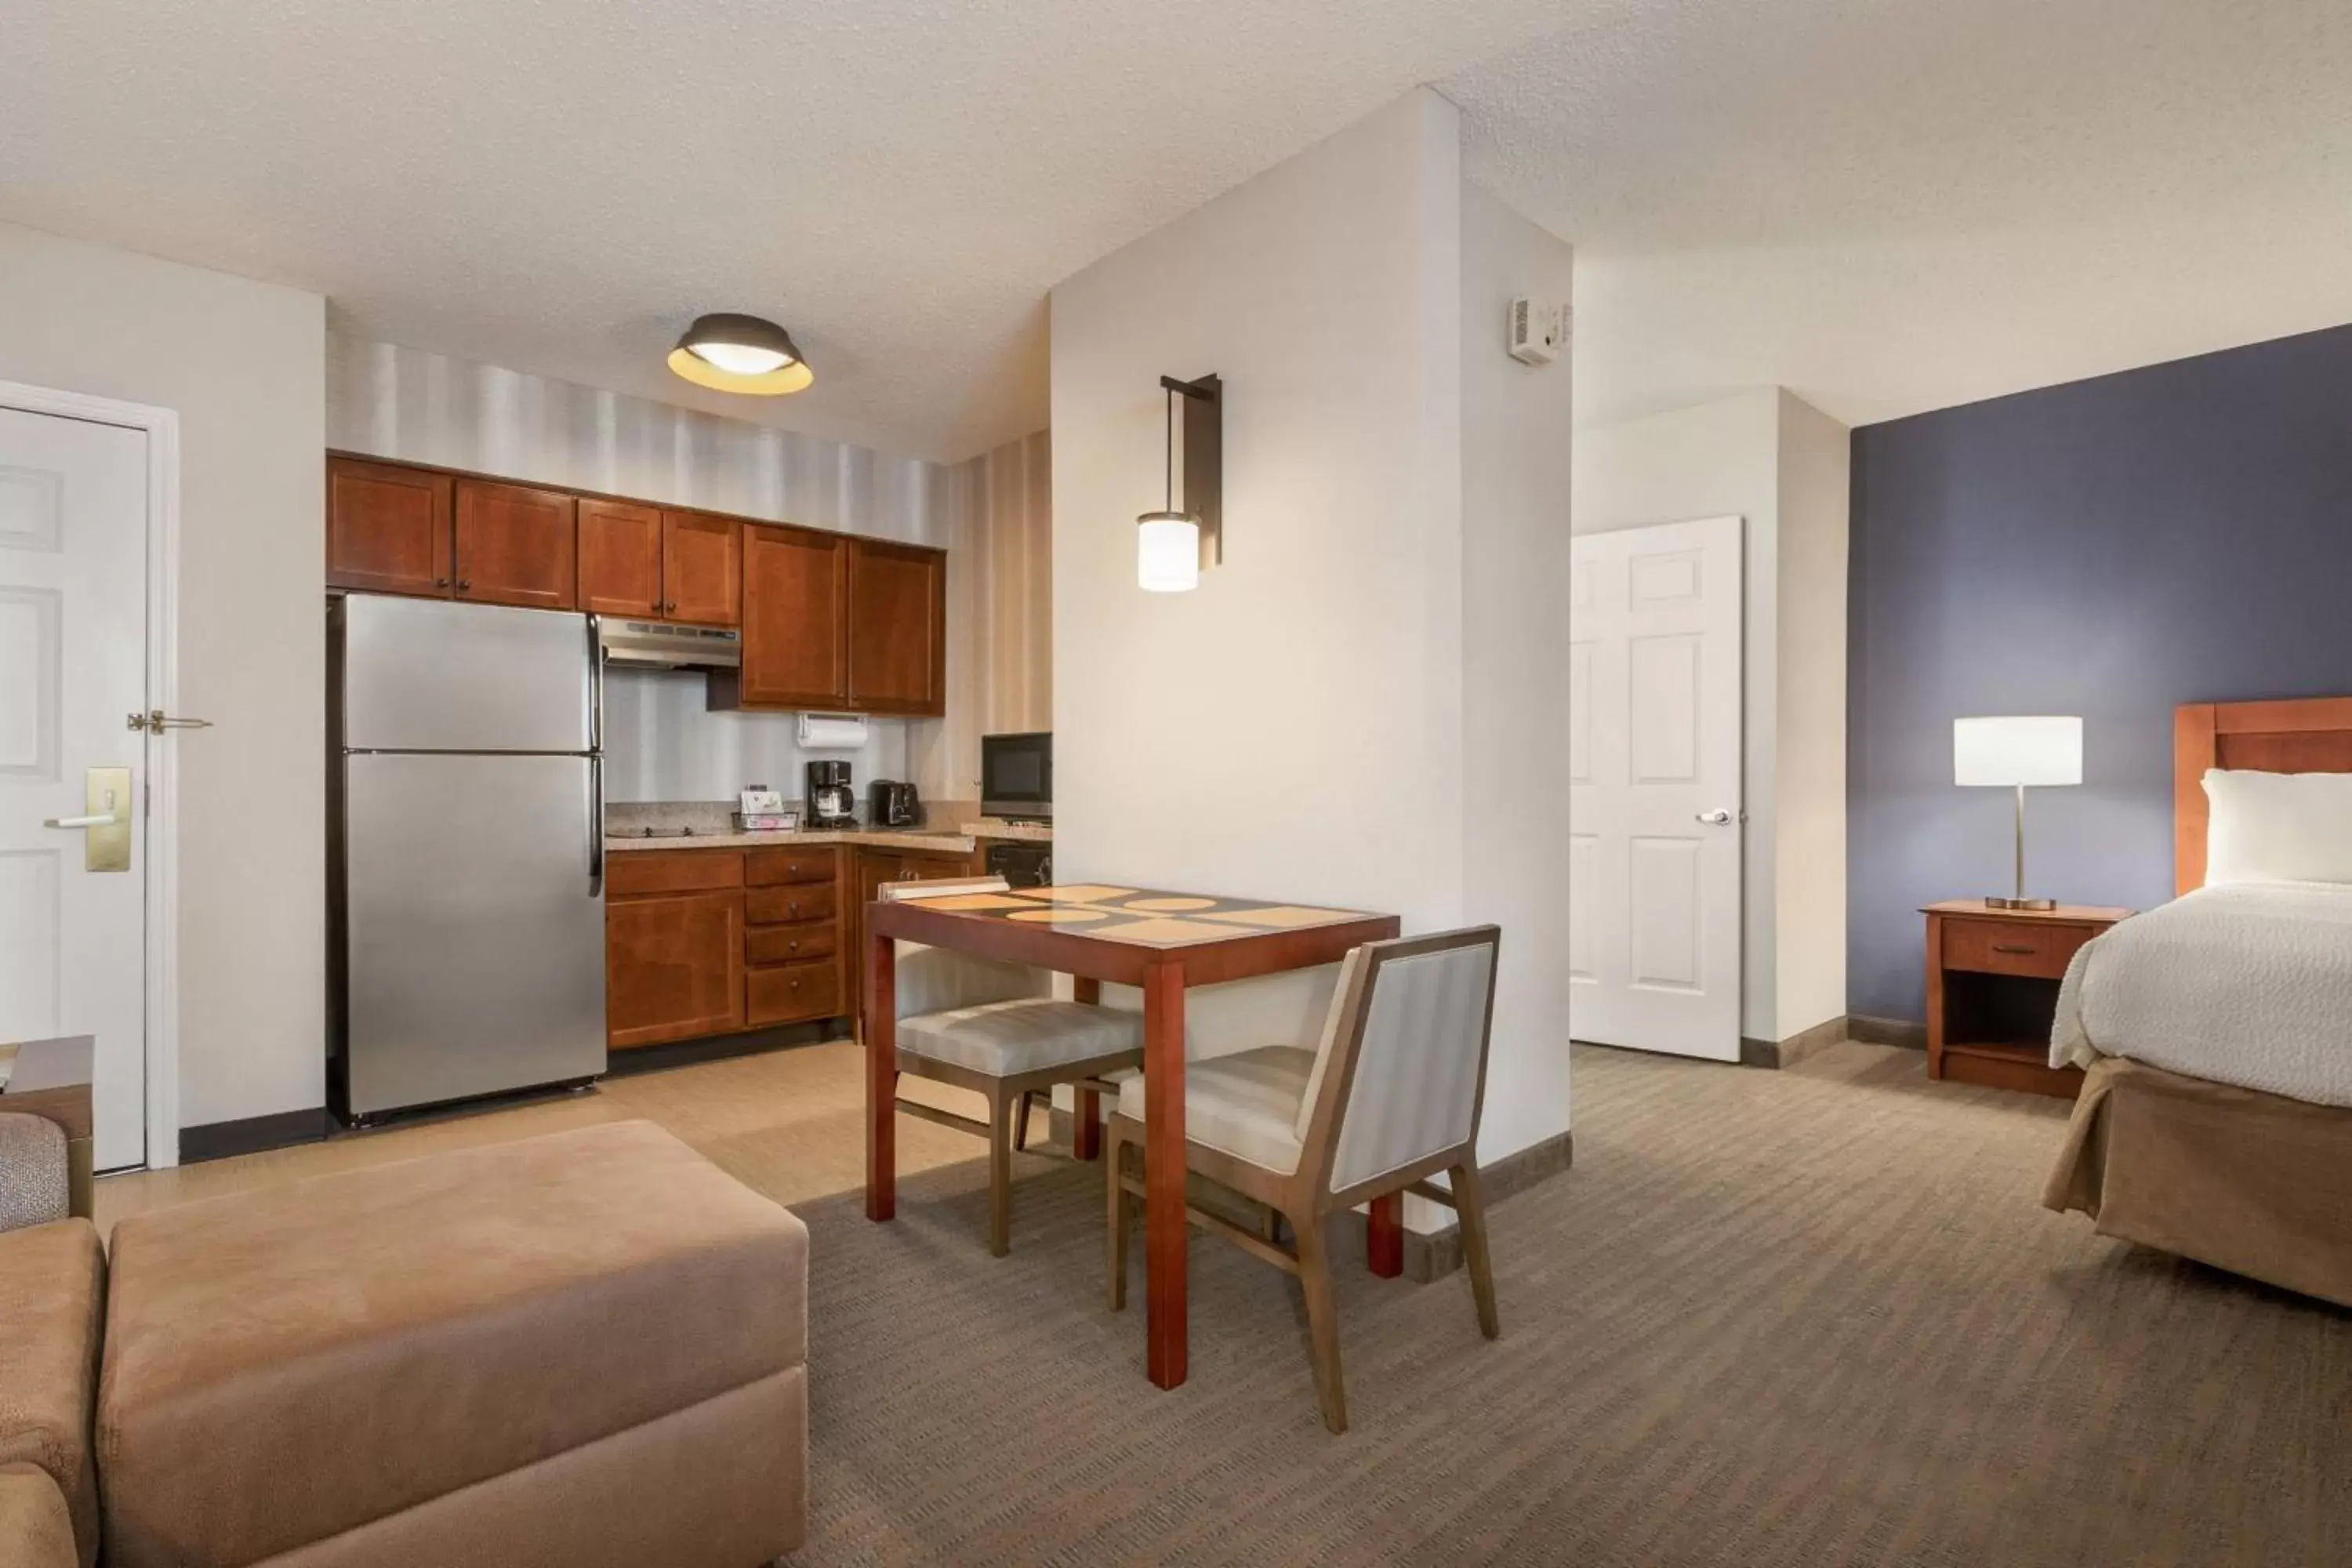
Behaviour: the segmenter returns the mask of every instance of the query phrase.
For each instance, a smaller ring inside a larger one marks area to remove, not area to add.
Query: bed
[[[2192,705],[2175,711],[2175,901],[2117,926],[2079,951],[2062,984],[2051,1064],[2084,1067],[2084,1084],[2042,1199],[2047,1207],[2091,1215],[2100,1233],[2153,1247],[2306,1294],[2352,1307],[2352,879],[2243,881],[2209,887],[2209,768],[2267,774],[2352,773],[2352,698]]]

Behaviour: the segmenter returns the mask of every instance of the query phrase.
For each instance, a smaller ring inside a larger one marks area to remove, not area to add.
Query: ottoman
[[[479,1563],[512,1568],[694,1564],[751,1568],[799,1544],[805,1520],[805,1228],[651,1123],[625,1121],[410,1161],[129,1217],[114,1227],[97,1431],[107,1562],[118,1568]]]
[[[68,1218],[0,1234],[0,1565],[43,1561],[32,1541],[53,1533],[56,1514],[67,1519],[69,1552],[86,1568],[96,1561],[100,1545],[100,1489],[90,1441],[91,1411],[99,1374],[107,1270],[97,1231],[87,1218]]]

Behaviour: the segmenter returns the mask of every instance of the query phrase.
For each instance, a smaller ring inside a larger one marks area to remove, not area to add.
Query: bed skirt
[[[2168,1072],[2111,1057],[2091,1066],[2042,1201],[2053,1211],[2081,1210],[2094,1217],[2097,1232],[2173,1253],[2311,1296],[2352,1307],[2352,1109],[2324,1106]]]

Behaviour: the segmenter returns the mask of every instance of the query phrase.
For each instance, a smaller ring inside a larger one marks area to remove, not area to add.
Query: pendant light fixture
[[[1146,591],[1167,593],[1190,591],[1197,586],[1202,567],[1221,559],[1221,381],[1213,375],[1189,383],[1163,376],[1160,383],[1166,394],[1164,508],[1138,517],[1138,583]],[[1178,395],[1185,396],[1186,511],[1176,510],[1174,498],[1175,400]]]
[[[713,313],[698,317],[679,340],[667,360],[670,369],[681,378],[713,390],[753,395],[781,395],[798,392],[813,384],[814,375],[785,329],[761,318],[738,313]]]

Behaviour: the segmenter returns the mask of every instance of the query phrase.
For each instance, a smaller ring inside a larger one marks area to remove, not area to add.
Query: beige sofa
[[[108,1266],[81,1220],[0,1237],[0,1246],[38,1246],[58,1297],[43,1354],[62,1368],[76,1267],[93,1302],[104,1279],[103,1346],[88,1322],[80,1365],[100,1355],[95,1386],[53,1370],[55,1409],[40,1443],[0,1447],[0,1562],[55,1539],[57,1510],[9,1461],[28,1460],[65,1502],[82,1564],[95,1554],[92,1500],[112,1568],[269,1563],[292,1568],[461,1562],[570,1568],[658,1563],[751,1568],[799,1545],[805,1527],[805,1231],[797,1220],[647,1122],[621,1122],[368,1169],[130,1217],[114,1227]],[[0,1338],[0,1380],[15,1386],[17,1347]],[[96,1491],[88,1487],[93,1405]]]

